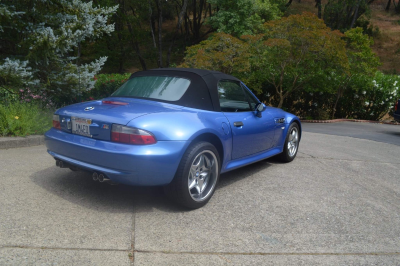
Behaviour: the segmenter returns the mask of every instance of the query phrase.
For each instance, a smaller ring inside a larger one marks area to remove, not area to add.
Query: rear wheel
[[[299,127],[296,123],[292,123],[289,128],[286,138],[284,146],[283,151],[278,157],[281,161],[285,162],[289,162],[293,161],[297,154],[298,149],[299,145],[300,136],[299,133]]]
[[[164,190],[170,198],[179,204],[192,209],[200,208],[205,205],[209,201],[213,194],[219,178],[220,166],[220,162],[219,155],[215,147],[211,144],[207,142],[198,142],[188,148],[183,157],[173,181],[168,185],[164,187]]]

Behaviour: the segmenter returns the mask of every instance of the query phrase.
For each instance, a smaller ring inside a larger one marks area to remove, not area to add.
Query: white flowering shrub
[[[105,7],[95,7],[91,1],[87,2],[82,0],[4,0],[0,5],[0,14],[7,16],[0,19],[1,23],[2,39],[11,42],[19,41],[17,47],[2,47],[5,55],[9,54],[8,58],[0,60],[0,77],[1,79],[5,69],[13,69],[14,74],[21,77],[21,82],[17,84],[5,83],[0,80],[0,85],[6,86],[8,90],[18,91],[17,87],[22,84],[37,92],[43,91],[55,99],[64,97],[80,95],[84,91],[93,88],[94,84],[93,77],[99,72],[106,61],[106,55],[90,62],[82,60],[80,47],[82,43],[91,41],[114,31],[114,24],[108,23],[109,17],[115,13],[119,6]],[[17,20],[9,19],[14,16],[19,16]],[[18,57],[21,61],[13,59]]]
[[[364,75],[360,75],[353,79],[351,83],[344,89],[338,101],[337,108],[335,114],[335,118],[347,118],[371,120],[380,120],[384,115],[393,110],[394,105],[400,97],[400,76],[396,75],[386,75],[378,71],[373,78]],[[331,119],[334,105],[337,99],[337,93],[333,91],[323,91],[320,87],[315,87],[313,91],[296,92],[291,100],[294,104],[288,110],[296,113],[300,116],[307,119]]]
[[[366,83],[359,84],[355,81],[351,87],[346,90],[341,101],[339,114],[343,116],[360,119],[371,120],[378,120],[392,110],[399,94],[400,76],[394,75],[386,75],[378,71],[373,79]]]

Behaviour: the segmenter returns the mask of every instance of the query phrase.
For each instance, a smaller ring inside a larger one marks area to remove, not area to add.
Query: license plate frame
[[[71,129],[73,134],[89,137],[91,138],[92,136],[90,132],[90,125],[92,124],[92,120],[90,119],[83,118],[77,117],[71,117],[71,121],[72,127]]]

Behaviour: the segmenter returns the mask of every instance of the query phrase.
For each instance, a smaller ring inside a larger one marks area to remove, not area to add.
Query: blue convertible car
[[[273,107],[268,107],[261,103],[243,83],[235,77],[214,71],[194,69],[156,69],[134,73],[111,97],[100,100],[75,104],[57,110],[53,117],[53,127],[45,135],[45,141],[49,154],[55,158],[58,167],[90,171],[94,180],[102,182],[149,186],[164,186],[167,195],[180,204],[190,208],[198,208],[204,206],[214,193],[220,174],[276,155],[285,162],[291,162],[296,156],[301,135],[301,124],[296,116]]]

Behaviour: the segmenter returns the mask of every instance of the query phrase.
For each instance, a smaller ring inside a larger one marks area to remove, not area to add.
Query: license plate
[[[92,137],[90,133],[90,126],[92,122],[92,120],[91,119],[87,119],[75,117],[71,117],[72,125],[72,133],[75,134],[81,135],[83,136]]]

